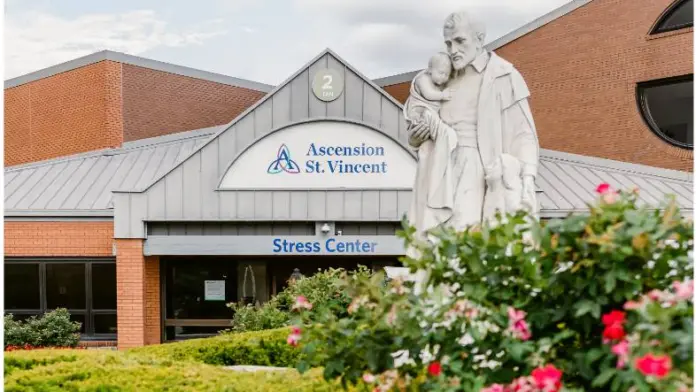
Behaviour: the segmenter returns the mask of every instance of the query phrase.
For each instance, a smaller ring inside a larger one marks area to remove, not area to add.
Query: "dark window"
[[[40,298],[40,272],[38,263],[27,263],[25,264],[9,264],[5,266],[5,309],[18,310],[16,309],[37,310],[41,309]]]
[[[656,34],[681,29],[693,26],[693,0],[676,0],[660,17],[652,29],[651,34]]]
[[[117,317],[115,313],[113,314],[94,314],[94,329],[96,334],[116,334],[117,328]]]
[[[95,264],[92,265],[92,305],[93,309],[116,309],[116,267],[114,263]]]
[[[83,339],[114,339],[116,332],[116,268],[114,260],[104,259],[97,260],[15,259],[5,260],[5,311],[14,315],[15,319],[22,320],[32,316],[37,316],[59,307],[68,309],[72,320],[81,323],[81,331]]]
[[[693,74],[679,77],[652,81],[638,84],[637,93],[640,109],[644,119],[653,132],[671,144],[685,148],[693,149]]]
[[[54,309],[60,307],[69,309],[86,309],[86,289],[85,264],[81,263],[72,264],[57,263],[46,265],[46,285],[47,309]]]

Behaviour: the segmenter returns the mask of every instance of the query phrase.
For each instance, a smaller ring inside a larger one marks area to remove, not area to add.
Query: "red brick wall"
[[[124,349],[142,346],[148,344],[155,344],[160,342],[159,272],[159,257],[143,257],[143,239],[116,239],[117,254],[117,312],[118,334],[118,349]]]
[[[261,92],[110,61],[102,61],[5,90],[5,166],[32,162],[100,149],[118,147],[125,141],[130,141],[227,123],[266,94]]]
[[[5,256],[62,257],[98,257],[113,256],[113,222],[22,222],[4,221]]]
[[[103,61],[5,90],[5,166],[36,161],[104,148],[120,146],[122,140],[121,102],[120,90],[121,64],[108,61]]]
[[[515,65],[520,71],[529,85],[532,94],[531,103],[542,148],[693,172],[693,151],[671,146],[652,133],[641,117],[635,98],[635,87],[637,82],[693,73],[693,28],[650,37],[648,33],[654,23],[673,0],[596,0],[496,50],[498,54]],[[386,87],[386,91],[403,103],[408,95],[409,82]]]
[[[266,94],[262,92],[158,71],[146,68],[124,64],[123,73],[124,142],[184,131],[220,125],[229,122]]]

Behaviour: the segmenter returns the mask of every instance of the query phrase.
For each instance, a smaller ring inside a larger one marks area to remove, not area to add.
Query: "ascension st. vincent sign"
[[[389,137],[380,132],[358,124],[333,121],[323,121],[294,125],[275,132],[259,140],[240,155],[232,164],[221,180],[220,190],[265,189],[398,189],[408,190],[412,188],[416,165],[415,159],[405,148]]]

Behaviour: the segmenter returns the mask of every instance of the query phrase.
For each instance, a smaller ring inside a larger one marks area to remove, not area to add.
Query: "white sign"
[[[332,121],[324,121],[296,125],[275,132],[259,140],[241,155],[222,178],[220,189],[398,189],[411,190],[415,178],[416,160],[407,150],[394,140],[378,131],[357,124]]]
[[[332,69],[324,69],[319,71],[315,74],[312,86],[312,90],[315,96],[322,101],[329,102],[338,98],[341,94],[343,90],[343,81],[339,71]]]
[[[225,280],[204,280],[204,299],[207,301],[225,301]]]

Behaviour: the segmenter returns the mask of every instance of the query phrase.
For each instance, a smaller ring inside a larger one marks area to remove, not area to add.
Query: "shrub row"
[[[214,366],[187,361],[175,362],[168,359],[155,359],[132,352],[120,352],[97,350],[36,350],[5,353],[5,391],[17,392],[32,391],[233,391],[283,392],[288,391],[333,391],[338,389],[337,385],[323,381],[319,368],[302,376],[293,369],[281,372],[237,372]],[[178,346],[178,342],[167,346]]]
[[[193,361],[213,365],[251,365],[285,367],[293,367],[300,361],[301,351],[287,344],[287,338],[290,333],[290,328],[282,328],[270,330],[232,334],[225,334],[210,338],[188,340],[180,342],[157,345],[147,346],[130,350],[130,352],[145,357],[178,361]]]

